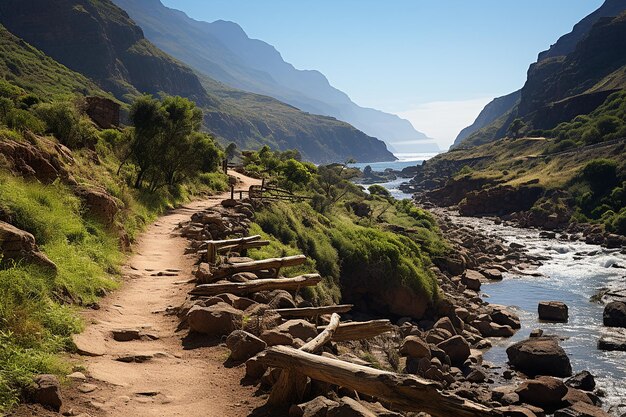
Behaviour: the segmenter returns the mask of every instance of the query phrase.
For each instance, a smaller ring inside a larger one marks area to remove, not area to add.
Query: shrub
[[[587,182],[595,193],[600,193],[615,186],[617,182],[617,164],[615,161],[606,159],[597,159],[591,161],[584,166],[581,172],[582,179]]]
[[[591,127],[584,131],[584,132],[581,137],[582,140],[587,144],[592,144],[600,142],[602,138],[602,134],[598,128],[596,127]]]
[[[14,108],[10,110],[6,116],[6,122],[7,126],[21,132],[29,131],[38,134],[45,132],[45,124],[43,122],[28,111]]]
[[[369,186],[368,189],[369,193],[374,196],[378,196],[389,199],[392,198],[391,193],[384,187],[380,185],[376,184]]]

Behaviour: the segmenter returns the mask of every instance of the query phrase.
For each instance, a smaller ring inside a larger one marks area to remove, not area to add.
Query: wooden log
[[[234,244],[217,248],[217,253],[223,253],[231,251],[239,252],[243,250],[258,248],[265,246],[269,246],[270,242],[266,240],[260,240],[258,241],[248,242],[244,243]]]
[[[236,264],[232,265],[228,264],[221,265],[212,272],[215,279],[218,279],[238,273],[243,272],[253,272],[261,270],[276,270],[276,274],[283,267],[295,266],[303,264],[306,260],[306,256],[302,255],[298,255],[294,256],[290,256],[281,258],[273,258],[262,260]]]
[[[314,286],[322,280],[320,274],[307,274],[291,278],[260,279],[241,283],[229,283],[203,284],[197,286],[189,292],[190,295],[199,296],[212,296],[224,293],[228,293],[236,295],[245,295],[260,291],[281,289],[282,290],[293,291],[308,286]]]
[[[393,330],[393,326],[388,319],[382,319],[380,320],[375,320],[363,322],[355,322],[341,323],[333,337],[333,341],[346,341],[367,339],[375,337]],[[318,326],[319,331],[323,330],[324,326]]]
[[[295,308],[290,308],[270,310],[268,311],[274,312],[286,318],[290,317],[307,318],[316,317],[321,315],[337,313],[343,313],[347,312],[351,310],[353,306],[352,304],[346,304],[344,305],[338,305],[317,307]]]
[[[435,417],[471,417],[502,416],[500,412],[458,397],[440,392],[436,383],[422,379],[413,375],[394,373],[354,364],[339,360],[316,355],[286,346],[275,346],[269,348],[257,356],[260,362],[270,367],[285,369],[305,375],[313,379],[352,389],[358,392],[392,404],[392,407],[405,411],[414,411],[425,412]]]
[[[282,406],[298,402],[302,399],[302,391],[301,387],[306,386],[306,376],[291,369],[283,369],[277,381],[273,387],[267,402],[271,406]],[[340,318],[337,313],[333,313],[329,324],[318,336],[308,342],[299,349],[304,352],[314,353],[331,340],[334,333],[339,326]]]
[[[203,242],[206,246],[206,252],[203,253],[204,259],[207,263],[214,264],[217,262],[217,255],[220,249],[226,246],[239,245],[256,241],[259,241],[261,238],[260,234],[246,237],[222,240],[210,240]]]

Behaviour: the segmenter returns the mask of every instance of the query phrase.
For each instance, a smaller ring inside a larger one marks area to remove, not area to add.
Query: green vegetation
[[[84,97],[62,95],[53,100],[44,87],[36,91],[46,91],[42,96],[27,92],[19,86],[0,79],[0,141],[27,142],[44,152],[54,152],[59,142],[72,149],[71,163],[63,166],[82,187],[102,187],[117,200],[120,208],[112,224],[105,224],[91,216],[75,193],[72,185],[59,179],[50,184],[24,179],[11,172],[13,154],[0,155],[0,219],[33,234],[39,247],[57,266],[56,272],[24,261],[0,260],[0,402],[0,413],[15,405],[34,374],[43,373],[64,374],[69,370],[57,353],[72,349],[71,334],[81,330],[82,324],[77,314],[77,307],[92,305],[108,291],[116,288],[120,267],[125,259],[119,242],[127,237],[132,241],[146,224],[164,210],[199,194],[227,189],[227,177],[216,171],[222,152],[209,135],[198,132],[201,114],[190,101],[176,97],[164,97],[161,101],[146,97],[139,98],[133,109],[146,106],[157,114],[151,141],[143,141],[146,124],[133,113],[134,126],[116,130],[99,130],[84,113]],[[141,168],[139,156],[128,152],[133,149],[140,149],[152,158],[143,181],[136,181]]]
[[[416,207],[408,200],[395,201],[373,185],[371,195],[348,181],[357,172],[340,164],[316,167],[290,158],[291,152],[275,153],[263,148],[259,151],[246,154],[246,169],[265,175],[278,186],[288,189],[299,195],[307,197],[305,202],[273,202],[257,212],[255,221],[263,232],[272,239],[273,244],[263,250],[264,256],[279,256],[300,252],[311,259],[305,271],[317,270],[324,278],[324,283],[306,291],[305,295],[314,303],[327,304],[340,301],[342,289],[365,288],[372,292],[377,288],[406,287],[432,301],[438,297],[437,282],[430,269],[430,256],[443,254],[447,249],[440,236],[434,219],[426,212]],[[406,230],[400,233],[388,231],[392,227]],[[352,207],[366,208],[362,214],[360,210],[353,211]],[[292,167],[301,174],[292,176]]]

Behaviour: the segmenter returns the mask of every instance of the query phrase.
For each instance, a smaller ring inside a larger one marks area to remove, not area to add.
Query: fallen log
[[[299,402],[302,398],[303,391],[306,386],[307,378],[306,376],[292,369],[283,369],[277,381],[273,387],[267,402],[271,406],[279,406]],[[299,350],[310,353],[314,353],[331,340],[333,335],[339,326],[340,318],[337,313],[333,313],[329,324],[319,335],[302,346]]]
[[[234,264],[223,264],[213,270],[212,272],[214,279],[220,279],[237,273],[246,272],[253,272],[263,270],[274,270],[276,277],[281,267],[295,266],[303,264],[306,260],[306,256],[302,255],[297,255],[280,258],[273,258],[249,262]]]
[[[212,296],[227,293],[238,295],[245,295],[261,291],[270,290],[281,290],[292,291],[297,290],[303,287],[317,285],[321,280],[320,274],[307,274],[291,278],[260,279],[241,283],[226,283],[204,284],[197,286],[189,292],[190,295],[197,296]]]
[[[359,340],[372,338],[391,331],[393,330],[393,326],[388,319],[382,319],[378,320],[375,320],[363,322],[349,322],[340,324],[337,330],[333,336],[333,340],[338,342],[343,341]],[[318,331],[322,331],[325,326],[318,326]]]
[[[343,305],[339,305],[316,307],[294,308],[289,308],[269,310],[269,312],[276,313],[285,318],[309,318],[327,314],[340,313],[344,313],[350,311],[354,305],[351,304],[347,304]]]
[[[502,416],[500,412],[458,397],[440,392],[437,383],[421,379],[413,375],[393,373],[334,359],[316,355],[286,346],[275,346],[269,348],[257,356],[258,360],[266,366],[284,369],[302,374],[316,380],[352,389],[358,392],[392,404],[393,407],[404,411],[416,411],[425,412],[435,417],[471,417]]]
[[[261,235],[255,235],[246,237],[222,240],[210,240],[203,242],[206,246],[206,251],[204,254],[206,262],[213,264],[215,264],[217,260],[217,255],[220,250],[225,247],[243,245],[258,241],[261,239]]]

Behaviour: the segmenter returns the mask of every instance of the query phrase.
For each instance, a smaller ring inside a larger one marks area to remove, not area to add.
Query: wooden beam
[[[317,285],[321,280],[320,274],[307,274],[291,278],[260,279],[241,283],[229,283],[203,284],[197,286],[189,292],[190,295],[199,296],[212,296],[224,293],[230,293],[236,295],[245,295],[261,291],[278,289],[290,291],[298,290],[303,287]]]
[[[338,328],[333,337],[333,341],[346,341],[367,339],[375,337],[393,330],[394,328],[390,321],[385,319],[375,320],[363,322],[355,322],[341,323]],[[324,327],[319,325],[317,330],[322,331]]]
[[[253,272],[261,270],[276,270],[276,274],[283,267],[295,266],[303,264],[306,260],[306,256],[302,255],[294,255],[296,256],[291,256],[279,258],[274,258],[230,265],[232,264],[224,264],[216,268],[212,272],[215,279],[220,279],[224,277],[230,276],[236,273],[245,272]]]
[[[321,315],[337,313],[344,313],[349,311],[353,308],[353,304],[347,304],[343,305],[339,305],[316,307],[294,308],[290,308],[269,310],[268,312],[273,312],[278,314],[282,317],[288,318],[290,317],[307,318],[316,317]]]
[[[274,385],[268,399],[267,404],[275,407],[300,401],[302,398],[303,387],[306,386],[306,376],[292,369],[283,369],[277,381]],[[331,340],[334,333],[339,325],[340,319],[339,314],[333,313],[329,324],[319,335],[302,346],[299,350],[310,353],[314,353]]]
[[[425,412],[435,417],[471,417],[502,416],[497,411],[461,398],[440,392],[436,383],[422,379],[413,375],[393,373],[309,353],[286,346],[273,346],[258,355],[259,361],[267,366],[276,368],[287,369],[307,376],[316,380],[352,389],[358,392],[392,404],[392,407],[405,411],[414,411]]]

